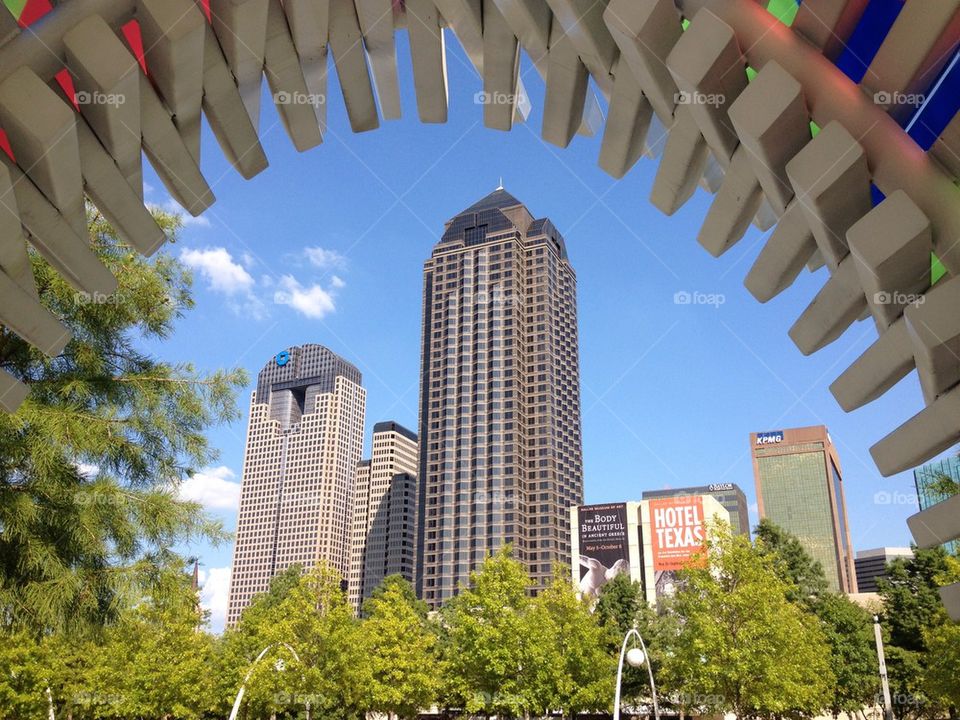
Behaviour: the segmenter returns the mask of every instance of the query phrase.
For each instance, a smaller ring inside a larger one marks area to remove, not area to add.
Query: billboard
[[[580,564],[579,589],[584,596],[595,597],[599,592],[600,588],[621,572],[629,572],[627,520],[627,511],[625,503],[579,506],[578,513],[579,558],[574,561]]]
[[[683,496],[649,500],[653,562],[654,572],[679,570],[688,565],[691,558],[704,550],[706,535],[706,528],[704,519],[703,500],[702,496]]]

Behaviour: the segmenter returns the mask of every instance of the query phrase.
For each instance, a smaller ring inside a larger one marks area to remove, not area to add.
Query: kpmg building
[[[563,237],[548,219],[536,219],[525,206],[501,187],[452,218],[424,267],[420,431],[418,594],[433,608],[452,598],[486,556],[508,544],[538,586],[549,584],[556,563],[568,561],[570,550],[569,507],[583,502],[576,282]]]
[[[259,374],[256,389],[252,396],[242,475],[240,503],[228,601],[227,624],[232,626],[255,594],[266,591],[273,576],[295,563],[306,569],[325,561],[347,578],[349,570],[351,549],[353,488],[362,449],[366,394],[359,369],[321,345],[309,344],[282,351],[268,361]]]
[[[660,498],[709,495],[717,499],[722,506],[727,510],[732,534],[750,535],[750,526],[747,502],[744,492],[735,483],[714,483],[708,485],[677,488],[666,488],[657,490],[643,491],[641,496],[643,500]]]
[[[766,518],[797,537],[807,552],[822,565],[830,589],[837,592],[857,593],[856,575],[845,502],[841,468],[835,445],[824,425],[754,433],[750,435],[751,451],[760,519]]]

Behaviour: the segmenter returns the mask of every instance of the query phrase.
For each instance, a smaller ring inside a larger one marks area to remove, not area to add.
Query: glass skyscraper
[[[942,483],[944,478],[960,484],[960,456],[954,455],[950,457],[923,465],[914,469],[914,476],[919,506],[920,510],[924,510],[935,504],[945,500],[949,497],[949,493],[943,492]],[[944,544],[944,549],[953,554],[957,554],[960,549],[960,541],[955,540]]]
[[[766,518],[797,537],[807,552],[822,565],[830,590],[851,593],[857,591],[854,557],[847,518],[840,462],[832,439],[824,426],[809,427],[754,433],[750,437],[759,513],[761,519]]]
[[[486,556],[508,544],[539,587],[551,581],[555,564],[568,561],[570,548],[569,506],[583,503],[576,284],[563,237],[548,219],[538,219],[504,189],[500,188],[452,218],[424,267],[420,431],[418,593],[433,608],[452,598]]]

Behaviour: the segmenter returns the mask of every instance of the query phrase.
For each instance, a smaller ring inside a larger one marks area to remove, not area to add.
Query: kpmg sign
[[[755,445],[758,446],[776,444],[782,443],[784,439],[784,435],[783,431],[774,431],[770,432],[756,433]]]

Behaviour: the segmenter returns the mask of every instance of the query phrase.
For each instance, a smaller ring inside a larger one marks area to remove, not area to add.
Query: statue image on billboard
[[[629,571],[626,503],[610,504],[585,506],[579,507],[579,544],[580,552],[578,560],[580,567],[579,591],[583,597],[596,598],[601,588],[620,573]]]

